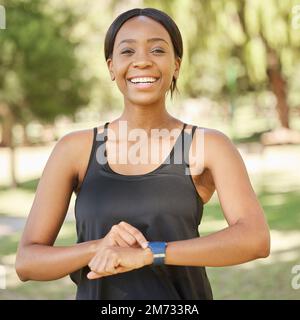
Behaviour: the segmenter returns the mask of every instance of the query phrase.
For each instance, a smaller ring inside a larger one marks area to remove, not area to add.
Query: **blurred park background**
[[[110,79],[103,53],[105,32],[117,15],[133,7],[153,7],[165,11],[175,20],[183,36],[184,52],[178,86],[180,93],[167,102],[169,112],[183,121],[205,127],[218,129],[228,135],[236,145],[246,164],[253,187],[264,209],[271,231],[272,242],[271,255],[266,259],[261,259],[241,265],[222,268],[207,268],[215,299],[300,299],[300,284],[295,271],[300,262],[300,0],[204,0],[167,0],[163,1],[129,0],[31,0],[0,0],[0,4],[6,13],[5,29],[0,29],[0,264],[0,299],[74,299],[76,288],[68,277],[50,282],[30,281],[23,283],[17,278],[14,267],[16,249],[33,200],[39,177],[54,145],[61,136],[72,131],[96,126],[120,116],[123,104],[122,96]],[[198,231],[203,235],[222,229],[226,225],[216,193],[205,206],[203,219]],[[76,242],[73,195],[66,218],[55,245],[70,245]]]

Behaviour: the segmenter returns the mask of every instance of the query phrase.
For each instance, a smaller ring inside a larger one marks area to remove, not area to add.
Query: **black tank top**
[[[113,225],[125,221],[140,230],[148,241],[164,241],[168,242],[191,239],[199,236],[198,227],[202,217],[204,204],[195,187],[190,174],[186,174],[186,170],[189,170],[188,153],[196,126],[193,126],[190,133],[185,131],[185,124],[169,155],[161,165],[149,173],[136,175],[124,175],[113,171],[107,162],[105,144],[107,137],[107,122],[102,133],[98,133],[94,127],[94,139],[86,173],[75,203],[75,212],[77,236],[77,243],[103,238],[110,230]],[[87,274],[90,270],[88,265],[70,274],[71,279],[77,286],[76,299],[101,300],[111,299],[116,300],[145,300],[149,299],[162,300],[213,299],[210,284],[204,267],[167,265],[156,266],[148,265],[139,269],[91,280],[87,279]],[[174,154],[179,151],[183,161],[174,161]]]

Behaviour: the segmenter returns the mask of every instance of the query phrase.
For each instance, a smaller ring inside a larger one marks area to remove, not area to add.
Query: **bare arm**
[[[173,265],[206,266],[222,266],[233,265],[242,263],[259,258],[268,257],[270,250],[270,238],[268,226],[265,219],[263,210],[259,203],[252,187],[243,161],[237,149],[225,135],[216,130],[209,130],[205,135],[205,143],[204,166],[210,169],[212,173],[218,195],[224,215],[228,223],[228,227],[222,230],[203,237],[180,241],[169,242],[166,251],[166,256],[165,263]],[[149,257],[149,263],[152,261]]]
[[[76,132],[65,136],[57,143],[49,158],[45,167],[36,192],[34,201],[18,248],[16,260],[16,270],[19,277],[23,282],[30,279],[37,280],[50,280],[60,278],[86,265],[93,256],[99,241],[94,241],[73,245],[69,247],[52,247],[55,241],[65,217],[69,204],[70,198],[76,183],[78,172],[76,160],[81,151],[78,139],[85,139],[90,147],[92,135],[85,132]]]

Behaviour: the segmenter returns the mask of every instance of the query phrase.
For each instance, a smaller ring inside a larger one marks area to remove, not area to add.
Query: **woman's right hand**
[[[113,225],[111,229],[104,238],[101,239],[101,246],[110,246],[129,247],[138,248],[140,247],[144,249],[147,247],[148,242],[142,233],[138,229],[127,223],[122,220],[119,224]]]

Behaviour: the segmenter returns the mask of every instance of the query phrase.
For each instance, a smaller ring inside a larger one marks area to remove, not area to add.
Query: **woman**
[[[243,162],[237,150],[227,137],[217,130],[188,125],[173,117],[166,111],[165,100],[166,94],[175,90],[183,52],[181,35],[174,21],[167,14],[155,9],[131,9],[117,17],[108,30],[105,41],[105,56],[111,77],[117,84],[124,97],[124,111],[119,118],[93,130],[84,130],[66,135],[56,145],[47,163],[39,183],[34,201],[17,253],[16,270],[21,280],[51,280],[63,277],[69,274],[77,286],[76,299],[213,299],[212,292],[206,273],[205,266],[228,266],[268,256],[270,248],[269,232],[263,211],[252,188]],[[149,154],[143,164],[132,161],[132,151],[127,162],[113,161],[116,156],[122,156],[134,146],[127,147],[128,140],[120,125],[126,124],[129,134],[140,130],[145,141],[143,150],[151,144],[157,147],[160,143],[159,139],[151,134],[154,129],[164,129],[167,133],[162,136],[162,143],[167,142],[176,131],[170,146],[160,153],[160,162],[149,161]],[[228,227],[200,239],[198,231],[204,204],[208,202],[216,188]],[[77,194],[75,210],[78,243],[69,247],[53,246],[64,219],[73,190]],[[179,154],[183,161],[174,161]]]

